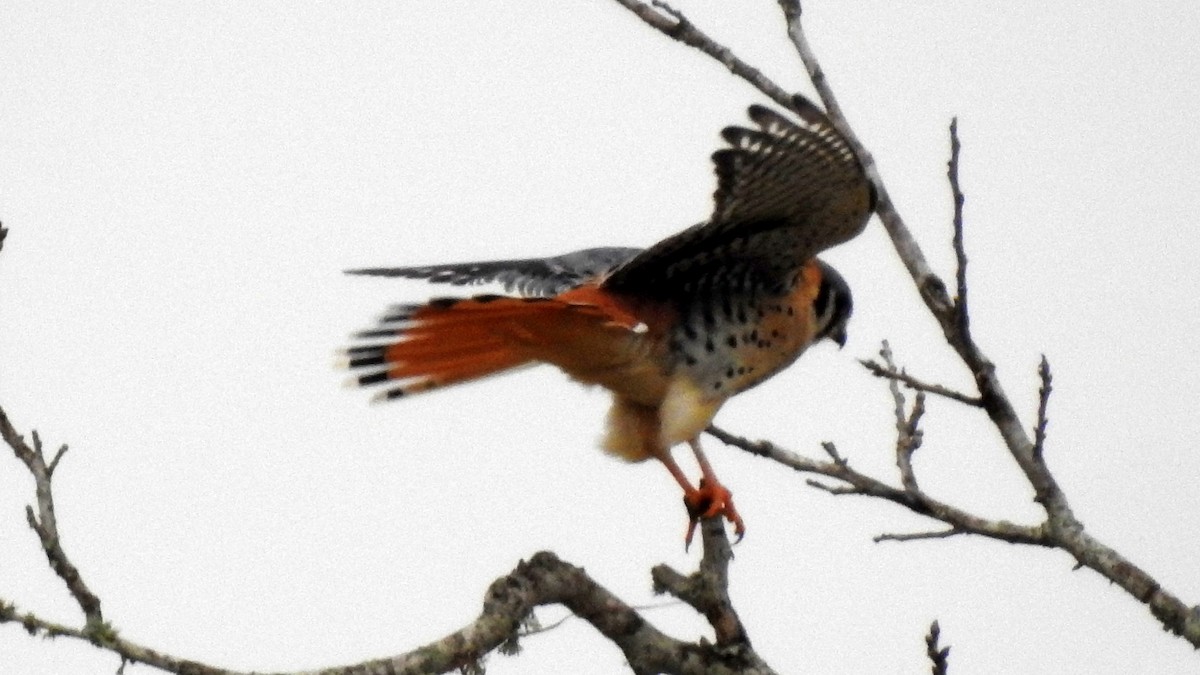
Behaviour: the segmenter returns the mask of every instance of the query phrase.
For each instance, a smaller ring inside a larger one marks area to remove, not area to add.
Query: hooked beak
[[[844,347],[848,338],[845,326],[843,325],[838,327],[828,335],[829,338],[838,345],[839,349],[845,348]]]

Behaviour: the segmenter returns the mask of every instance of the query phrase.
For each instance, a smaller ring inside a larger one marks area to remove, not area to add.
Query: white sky
[[[554,254],[589,245],[646,245],[706,216],[713,184],[708,156],[759,95],[696,52],[665,40],[609,0],[415,3],[126,3],[102,9],[21,0],[0,4],[0,219],[13,231],[0,258],[0,402],[20,428],[72,446],[55,482],[63,541],[124,637],[188,658],[247,671],[317,668],[403,652],[474,619],[488,583],[540,549],[555,550],[632,604],[652,603],[648,569],[661,561],[689,570],[678,489],[659,465],[626,466],[594,449],[608,399],[544,368],[380,408],[341,386],[331,354],[388,303],[447,293],[418,283],[342,277],[343,268]],[[960,116],[975,330],[1017,406],[1032,423],[1040,352],[1055,368],[1048,457],[1083,523],[1191,604],[1200,601],[1200,491],[1196,288],[1200,74],[1200,5],[1193,2],[980,3],[806,2],[807,29],[852,122],[875,155],[895,200],[939,271],[953,275],[945,168],[949,117]],[[708,439],[707,447],[750,527],[734,561],[732,591],[757,650],[783,673],[926,673],[922,635],[939,618],[956,673],[1194,672],[1200,662],[1189,645],[1164,633],[1145,608],[1091,571],[1074,571],[1066,554],[973,539],[873,545],[871,535],[931,527],[891,505],[815,492],[796,475]],[[816,456],[829,439],[863,471],[894,476],[888,390],[856,364],[887,338],[910,371],[964,388],[969,382],[924,310],[876,221],[865,235],[829,254],[857,293],[847,349],[815,348],[797,366],[725,407],[718,423]],[[985,515],[1029,522],[1041,515],[982,413],[931,400],[917,469],[930,493]],[[33,484],[15,459],[0,459],[0,596],[49,618],[78,624],[80,615],[23,523]],[[808,90],[773,3],[694,1],[679,5],[701,26],[786,86]],[[525,641],[522,656],[490,658],[489,673],[621,673],[622,655],[579,620]],[[114,672],[118,660],[86,645],[36,640],[10,625],[0,629],[0,671],[13,675]],[[659,627],[685,639],[708,633],[702,620],[680,607],[646,612]]]

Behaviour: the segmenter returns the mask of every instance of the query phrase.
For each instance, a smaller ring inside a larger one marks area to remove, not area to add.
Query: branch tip
[[[47,468],[47,473],[48,477],[53,475],[60,461],[67,451],[68,449],[68,444],[63,444],[55,454]]]
[[[663,0],[652,0],[652,5],[677,21],[680,26],[690,25],[690,23],[682,13]]]
[[[1048,420],[1047,414],[1049,398],[1052,391],[1052,374],[1048,360],[1043,353],[1038,369],[1038,373],[1041,384],[1039,390],[1039,400],[1036,425],[1034,431],[1033,457],[1037,461],[1042,462],[1047,430]]]
[[[931,671],[932,675],[947,675],[948,671],[948,656],[950,651],[950,647],[940,647],[939,643],[940,637],[940,627],[938,621],[934,620],[931,624],[929,631],[925,639],[926,645],[926,652],[931,664]]]
[[[890,379],[898,381],[914,391],[921,391],[959,402],[972,407],[984,407],[981,397],[968,395],[944,385],[927,382],[907,373],[906,369],[889,368],[878,362],[870,359],[859,359],[860,364],[876,377]]]
[[[826,453],[838,466],[842,466],[844,467],[848,465],[848,459],[841,456],[835,445],[832,441],[825,441],[820,444]]]
[[[943,539],[968,533],[965,530],[954,527],[944,530],[909,533],[882,533],[872,538],[875,543],[880,543],[886,541],[904,542],[921,540],[936,539]]]
[[[662,0],[652,0],[652,5],[638,0],[615,0],[654,29],[676,41],[699,50],[725,67],[736,76],[746,81],[778,104],[789,109],[794,109],[791,94],[767,77],[763,73],[740,58],[727,47],[714,40],[698,28],[681,12],[675,9]]]
[[[965,200],[959,181],[959,161],[961,145],[958,135],[957,117],[953,117],[950,126],[950,156],[947,173],[953,199],[953,236],[952,243],[956,259],[956,296],[954,303],[955,324],[964,340],[968,338],[970,329],[968,307],[967,269],[968,261],[965,250],[963,213]]]

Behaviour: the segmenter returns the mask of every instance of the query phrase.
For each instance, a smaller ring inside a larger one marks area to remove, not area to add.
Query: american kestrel
[[[349,270],[350,274],[403,277],[457,285],[498,282],[515,295],[479,295],[467,298],[442,298],[391,307],[376,327],[358,334],[360,343],[345,350],[357,385],[380,388],[377,400],[398,399],[535,363],[550,363],[581,383],[603,386],[614,394],[603,449],[628,461],[660,460],[683,489],[689,519],[686,541],[690,543],[698,518],[722,515],[733,524],[739,539],[745,530],[727,489],[718,481],[698,439],[725,401],[772,376],[796,360],[809,346],[825,338],[844,345],[852,304],[850,289],[839,273],[813,256],[861,233],[875,206],[875,192],[851,146],[817,107],[796,95],[796,120],[760,106],[750,106],[748,115],[758,128],[728,127],[721,133],[729,145],[712,155],[718,181],[711,218],[643,250],[617,247],[587,249],[549,258]],[[696,487],[671,457],[672,447],[689,442],[703,476]]]

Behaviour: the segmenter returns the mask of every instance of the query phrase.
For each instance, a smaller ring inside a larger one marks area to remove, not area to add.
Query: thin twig
[[[801,20],[801,8],[799,0],[778,0],[786,21],[789,38],[795,47],[832,123],[853,148],[876,191],[876,211],[901,259],[926,304],[939,320],[952,315],[953,305],[946,291],[944,282],[932,271],[919,245],[891,200],[873,157],[851,128],[817,58],[805,36]]]
[[[892,378],[887,382],[893,398],[897,435],[895,450],[899,472],[904,490],[918,500],[924,500],[925,496],[919,488],[912,466],[912,456],[921,444],[922,435],[919,429],[919,422],[924,413],[924,392],[917,391],[911,413],[905,414],[905,398],[900,389],[897,379]],[[884,361],[888,370],[897,371],[893,353],[887,340],[883,340],[879,355]]]
[[[965,250],[964,239],[963,209],[965,200],[959,181],[959,158],[961,147],[957,131],[957,117],[954,117],[949,125],[951,148],[947,174],[952,193],[953,205],[953,235],[952,244],[956,257],[956,278],[957,294],[954,303],[959,329],[964,336],[970,335],[970,328],[968,308],[967,268],[968,261]]]
[[[894,405],[894,414],[897,431],[902,434],[906,419],[904,410],[905,406],[905,399],[896,380],[892,379],[887,383],[892,396]],[[889,342],[883,339],[879,355],[884,361],[888,369],[893,371],[897,370],[893,357]]]
[[[813,488],[827,492],[834,495],[861,494],[857,489],[852,486],[832,486],[812,478],[806,480],[806,484]]]
[[[897,380],[912,390],[924,392],[945,398],[974,407],[982,407],[983,403],[979,397],[968,395],[940,384],[929,383],[907,373],[905,369],[894,370],[871,359],[860,359],[859,361],[873,376]]]
[[[62,444],[52,459],[47,468],[47,475],[51,479],[60,461],[66,453],[68,449],[68,444]]]
[[[36,431],[31,433],[33,443],[32,447],[19,435],[4,411],[0,408],[0,436],[22,462],[35,480],[36,511],[33,506],[26,506],[26,521],[37,535],[44,553],[50,566],[63,581],[84,614],[87,624],[98,627],[104,624],[100,600],[90,589],[83,579],[77,567],[71,562],[62,546],[58,530],[51,484],[53,473],[67,449],[66,444],[59,448],[49,465],[45,460],[42,443]]]
[[[523,638],[553,631],[567,622],[580,617],[568,611],[560,618],[549,624],[541,624],[532,612],[529,616],[529,621],[516,637]],[[685,603],[677,600],[671,600],[662,602],[630,605],[631,609],[638,612],[652,612],[657,610],[678,607]],[[2,610],[2,604],[0,604],[0,610]]]
[[[955,527],[950,529],[924,532],[908,533],[885,533],[874,536],[873,541],[877,543],[885,541],[907,542],[910,541],[947,538],[968,533]]]
[[[847,466],[848,460],[840,455],[834,443],[829,441],[826,441],[821,444],[824,450],[837,465],[842,466]]]
[[[1052,389],[1052,376],[1049,363],[1044,353],[1039,364],[1038,372],[1041,383],[1039,391],[1039,402],[1037,416],[1037,421],[1034,431],[1034,444],[1033,453],[1036,460],[1042,461],[1048,421],[1047,414],[1048,403]]]
[[[931,671],[932,675],[947,675],[948,671],[948,655],[950,651],[950,647],[941,648],[939,644],[940,636],[940,625],[935,619],[931,624],[929,632],[926,638],[927,655],[931,663]]]
[[[551,631],[557,628],[573,618],[578,618],[573,613],[567,612],[565,615],[550,624],[544,625],[537,621],[535,615],[531,613],[529,619],[529,625],[525,626],[519,633],[519,637],[523,638],[532,636]]]
[[[917,391],[909,417],[900,426],[898,433],[896,449],[898,467],[900,472],[902,484],[906,491],[923,500],[925,496],[919,487],[912,465],[912,457],[922,443],[923,435],[919,427],[919,422],[925,411],[925,393]]]
[[[915,493],[891,485],[853,469],[847,461],[820,461],[808,458],[764,440],[754,441],[728,432],[712,425],[705,431],[724,443],[788,467],[798,472],[832,478],[846,485],[831,486],[816,480],[807,480],[809,486],[836,495],[858,495],[884,499],[898,504],[914,512],[940,521],[967,534],[975,534],[1011,543],[1020,543],[1042,546],[1051,546],[1052,542],[1043,526],[1018,525],[1007,521],[985,519],[940,501],[919,490]]]
[[[780,105],[795,110],[792,96],[758,70],[735,55],[731,50],[717,42],[700,30],[682,13],[661,0],[654,0],[653,5],[637,0],[615,0],[620,4],[635,14],[647,24],[671,38],[699,50],[722,64],[734,75],[746,81]]]

